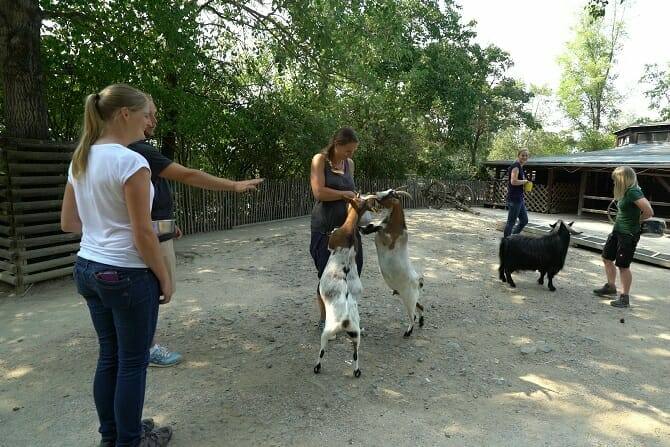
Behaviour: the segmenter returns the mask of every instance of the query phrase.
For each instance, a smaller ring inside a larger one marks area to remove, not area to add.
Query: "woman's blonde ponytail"
[[[86,97],[84,112],[84,120],[82,134],[72,158],[72,175],[76,178],[85,173],[89,153],[91,146],[100,136],[104,127],[104,122],[99,112],[97,103],[99,102],[100,94],[91,94]]]

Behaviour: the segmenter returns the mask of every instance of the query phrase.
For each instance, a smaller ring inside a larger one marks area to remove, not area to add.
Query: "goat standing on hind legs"
[[[419,302],[420,294],[423,284],[423,277],[416,273],[409,259],[408,248],[408,234],[402,204],[400,200],[400,195],[412,198],[410,194],[404,191],[396,191],[391,189],[376,194],[377,203],[383,207],[389,209],[390,213],[384,218],[381,225],[376,226],[371,224],[363,229],[361,233],[368,234],[376,232],[375,242],[380,270],[385,281],[392,290],[394,295],[399,295],[407,311],[409,319],[409,325],[404,334],[406,338],[412,334],[417,315],[420,328],[424,326],[423,307]]]
[[[319,283],[319,293],[324,305],[326,313],[325,325],[321,337],[321,344],[318,358],[313,373],[319,373],[321,369],[321,363],[329,339],[332,335],[344,330],[351,339],[353,344],[354,377],[360,377],[361,373],[359,366],[358,352],[360,345],[360,323],[357,303],[362,293],[362,286],[356,264],[356,240],[359,236],[357,232],[360,217],[370,209],[368,203],[365,198],[357,197],[349,201],[347,209],[347,216],[343,225],[332,232],[329,238],[328,245],[330,256]]]

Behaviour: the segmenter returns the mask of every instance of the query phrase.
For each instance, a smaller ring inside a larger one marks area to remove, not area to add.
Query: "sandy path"
[[[408,211],[411,247],[417,268],[425,271],[426,326],[403,340],[404,314],[399,300],[390,294],[379,274],[372,239],[365,239],[364,297],[360,306],[364,336],[361,347],[361,379],[351,377],[350,344],[341,336],[329,346],[320,376],[311,372],[318,345],[313,300],[316,278],[308,251],[309,223],[307,218],[251,226],[224,232],[191,236],[177,242],[179,289],[172,303],[162,308],[158,332],[161,342],[185,355],[185,363],[170,369],[150,369],[145,414],[175,428],[174,446],[342,445],[551,446],[670,446],[670,271],[635,263],[634,308],[621,311],[590,295],[590,290],[603,282],[598,253],[571,248],[566,269],[557,276],[555,294],[536,284],[534,273],[516,274],[517,290],[510,290],[496,279],[498,233],[492,222],[455,211]],[[93,446],[98,442],[91,388],[97,346],[86,309],[69,279],[37,285],[23,298],[0,292],[0,446]],[[521,346],[538,345],[536,353],[521,354]]]

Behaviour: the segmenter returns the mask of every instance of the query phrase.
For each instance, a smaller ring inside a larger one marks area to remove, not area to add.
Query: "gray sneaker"
[[[606,283],[603,287],[596,289],[592,290],[594,294],[602,297],[608,297],[615,296],[617,295],[617,291],[616,287],[608,283]]]
[[[142,434],[150,432],[155,429],[155,423],[152,418],[148,418],[141,421]],[[104,440],[100,442],[99,447],[115,447],[117,441],[113,440]]]
[[[165,427],[160,427],[148,432],[143,433],[141,440],[138,447],[162,447],[167,446],[171,438],[173,433],[172,428],[168,426],[163,426]]]

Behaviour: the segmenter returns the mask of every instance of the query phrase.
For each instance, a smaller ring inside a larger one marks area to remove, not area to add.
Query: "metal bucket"
[[[159,236],[171,234],[174,234],[176,230],[176,225],[175,220],[171,219],[166,219],[164,220],[160,220],[152,221],[153,231]]]
[[[665,219],[655,218],[651,218],[641,223],[641,235],[648,237],[663,237],[666,227]]]

